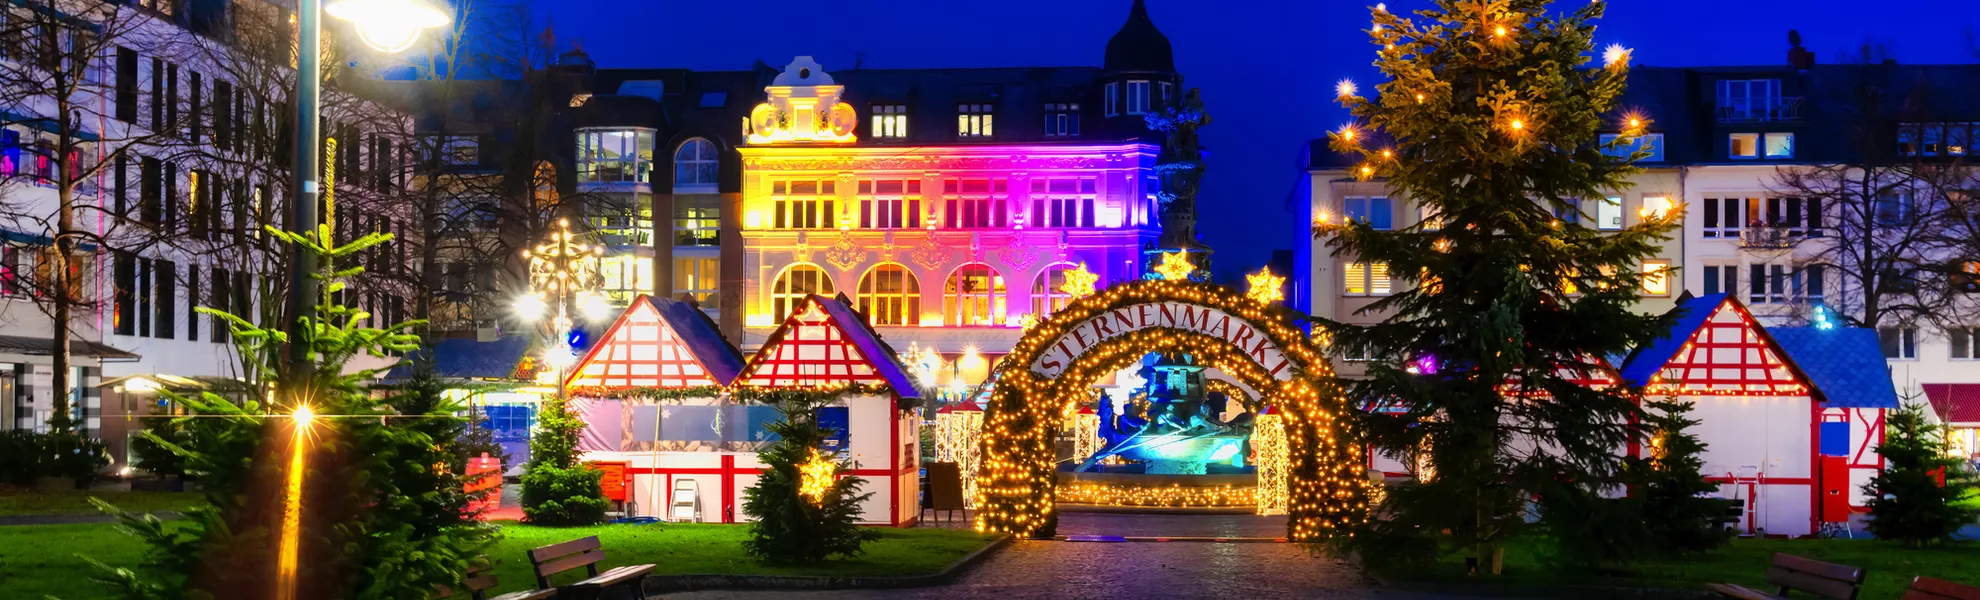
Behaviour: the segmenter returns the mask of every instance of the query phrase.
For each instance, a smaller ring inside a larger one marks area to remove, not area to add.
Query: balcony
[[[1808,237],[1803,229],[1783,226],[1769,226],[1755,223],[1740,232],[1740,247],[1750,249],[1792,249]]]
[[[1800,110],[1803,99],[1798,97],[1741,99],[1737,98],[1720,98],[1717,108],[1717,121],[1723,123],[1793,122],[1801,120]]]

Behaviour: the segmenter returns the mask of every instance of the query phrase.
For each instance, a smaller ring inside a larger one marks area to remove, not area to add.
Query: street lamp
[[[296,123],[291,204],[293,233],[311,233],[318,229],[320,114],[320,25],[323,0],[299,0],[297,15],[297,52]],[[410,48],[421,30],[446,24],[449,16],[422,0],[332,0],[326,11],[355,25],[362,39],[377,50],[392,53]],[[315,301],[317,256],[299,251],[291,262],[287,307],[291,320],[289,348],[290,371],[295,386],[308,379],[314,368],[303,318]]]
[[[530,288],[516,303],[517,315],[527,320],[539,319],[547,312],[553,313],[546,332],[549,337],[542,360],[557,371],[558,400],[566,400],[566,370],[575,363],[569,343],[569,334],[574,324],[570,310],[599,296],[595,288],[601,283],[598,274],[598,260],[603,248],[582,243],[571,233],[567,219],[559,219],[548,240],[534,249],[523,251],[523,257],[530,261]]]

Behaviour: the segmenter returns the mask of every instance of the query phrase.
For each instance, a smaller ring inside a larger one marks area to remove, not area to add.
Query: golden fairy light
[[[1086,297],[1094,293],[1098,279],[1098,275],[1090,271],[1085,262],[1081,262],[1074,269],[1066,271],[1064,275],[1065,280],[1058,290],[1076,299]]]
[[[1502,25],[1500,26],[1496,26],[1494,32],[1495,37],[1503,37],[1507,35],[1507,29]]]
[[[1353,83],[1351,79],[1343,78],[1336,84],[1336,91],[1339,98],[1345,99],[1354,96],[1357,91],[1357,86]]]
[[[1425,98],[1424,94],[1420,93],[1415,93],[1415,99],[1417,103],[1422,103]]]
[[[1368,165],[1362,165],[1359,169],[1361,178],[1365,179],[1373,176],[1374,170],[1372,166]]]
[[[835,480],[838,464],[816,449],[812,449],[812,458],[798,466],[800,474],[800,493],[810,499],[812,503],[822,505]]]
[[[1386,159],[1393,157],[1393,153],[1390,149],[1384,148],[1381,152],[1381,156]]]
[[[1162,263],[1155,267],[1155,271],[1166,281],[1182,281],[1187,280],[1196,267],[1189,262],[1186,251],[1162,253]]]
[[[1612,43],[1604,49],[1603,58],[1605,67],[1614,68],[1621,66],[1626,66],[1632,51],[1619,44]]]
[[[1512,119],[1509,124],[1510,128],[1516,131],[1520,131],[1524,129],[1524,122],[1520,119]]]
[[[1267,266],[1256,273],[1247,275],[1248,290],[1247,295],[1250,299],[1265,304],[1272,304],[1283,299],[1282,287],[1284,282],[1284,278],[1273,274]]]

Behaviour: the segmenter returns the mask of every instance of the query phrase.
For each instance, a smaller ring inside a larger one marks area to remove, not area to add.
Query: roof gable
[[[807,297],[802,307],[792,313],[766,340],[762,346],[744,367],[737,383],[754,387],[827,386],[853,384],[886,385],[902,398],[918,398],[918,392],[894,351],[883,342],[843,297],[829,298],[813,294]]]
[[[1843,327],[1825,329],[1816,327],[1778,327],[1767,329],[1792,362],[1824,397],[1826,406],[1841,408],[1877,408],[1894,409],[1900,406],[1875,330],[1865,328]]]
[[[1980,423],[1980,384],[1920,384],[1923,390],[1933,408],[1945,423]]]
[[[1820,397],[1820,391],[1811,389],[1806,376],[1795,366],[1778,344],[1737,301],[1721,293],[1689,300],[1679,305],[1681,313],[1671,333],[1634,354],[1622,372],[1626,380],[1636,385],[1643,385],[1656,394],[1683,395],[1810,396]]]
[[[740,354],[717,336],[710,340],[713,329],[682,314],[671,299],[662,304],[642,294],[628,306],[572,370],[566,383],[573,386],[614,388],[657,387],[677,389],[704,386],[724,386],[731,382],[739,370]]]

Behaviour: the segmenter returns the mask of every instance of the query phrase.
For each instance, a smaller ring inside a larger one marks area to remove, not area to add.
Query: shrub
[[[595,524],[603,521],[608,502],[603,496],[601,484],[602,472],[588,464],[565,468],[539,463],[524,473],[521,479],[522,486],[521,505],[527,522],[536,525],[561,526],[577,526]]]

